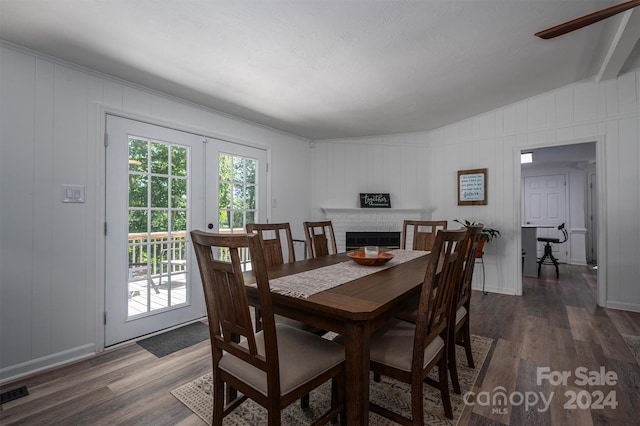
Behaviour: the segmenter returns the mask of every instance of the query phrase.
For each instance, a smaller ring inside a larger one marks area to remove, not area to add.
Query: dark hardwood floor
[[[640,420],[640,367],[621,335],[640,336],[640,314],[596,307],[596,275],[590,267],[561,265],[561,281],[555,280],[555,274],[543,272],[542,279],[524,278],[524,295],[520,297],[474,292],[472,300],[471,325],[473,333],[495,339],[474,388],[476,404],[465,409],[459,425],[503,424],[508,425],[636,425]],[[172,389],[209,371],[211,367],[209,342],[205,341],[163,358],[157,358],[136,344],[105,352],[93,358],[16,381],[1,387],[0,392],[23,386],[28,386],[29,396],[3,404],[0,413],[0,424],[49,425],[115,424],[138,425],[204,425],[202,421],[169,393]],[[575,371],[581,366],[587,375],[599,374],[601,370],[617,376],[615,385],[582,385]],[[546,368],[554,380],[560,372],[571,372],[565,384],[552,384],[547,380],[537,381],[539,368]],[[499,404],[500,391],[514,403]],[[576,401],[570,401],[571,395],[576,395]],[[574,403],[577,408],[564,408]],[[601,401],[604,409],[596,408]]]

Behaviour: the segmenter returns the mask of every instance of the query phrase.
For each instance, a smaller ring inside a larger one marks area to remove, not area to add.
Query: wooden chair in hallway
[[[465,245],[466,251],[463,271],[459,280],[452,299],[451,316],[449,331],[449,346],[448,350],[449,362],[448,364],[454,391],[459,394],[461,393],[458,377],[456,358],[456,345],[463,346],[465,350],[468,366],[474,369],[474,364],[471,345],[470,334],[470,306],[472,287],[472,282],[475,264],[482,234],[483,225],[482,224],[467,228],[468,232]]]
[[[370,342],[370,367],[374,374],[384,375],[409,384],[411,388],[411,408],[412,420],[374,404],[370,404],[371,410],[396,422],[406,425],[424,425],[423,402],[423,382],[439,387],[446,417],[453,419],[448,383],[447,353],[449,334],[448,322],[451,311],[451,298],[460,278],[464,256],[464,242],[467,229],[459,230],[442,230],[437,233],[428,262],[425,277],[420,296],[417,316],[415,324],[397,319],[393,319],[372,334]],[[438,381],[432,380],[426,376],[437,364],[439,375]]]
[[[424,250],[429,251],[433,245],[438,230],[447,230],[447,220],[435,221],[404,220],[401,244],[401,249]],[[407,238],[410,233],[412,236],[411,247],[407,248]]]
[[[309,258],[314,258],[337,253],[337,248],[333,226],[331,221],[319,221],[317,222],[304,222],[303,226],[305,230],[306,242]]]
[[[281,425],[281,410],[328,380],[332,380],[335,392],[330,409],[313,424],[322,424],[334,419],[340,414],[342,422],[346,420],[344,402],[344,348],[333,342],[299,329],[275,322],[265,259],[258,235],[243,234],[233,235],[210,234],[200,231],[192,231],[191,235],[202,279],[209,322],[213,364],[214,391],[213,426],[222,425],[223,418],[249,397],[268,411],[268,425]],[[263,331],[257,332],[253,329],[239,251],[248,248],[250,252],[262,314]],[[224,406],[224,384],[240,391],[242,395]]]

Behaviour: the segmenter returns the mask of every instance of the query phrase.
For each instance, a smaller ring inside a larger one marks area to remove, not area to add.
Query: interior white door
[[[566,223],[566,176],[562,174],[557,175],[535,176],[528,176],[524,178],[524,200],[525,224],[538,226],[537,237],[543,237],[562,238],[557,228],[561,223]],[[568,258],[568,243],[552,245],[553,253],[559,262],[566,263]],[[542,256],[544,244],[538,242],[537,251],[538,258]]]
[[[124,118],[108,115],[106,124],[108,145],[106,149],[105,300],[105,347],[200,318],[206,315],[197,264],[191,245],[188,231],[204,223],[204,186],[205,178],[203,137],[163,127]]]

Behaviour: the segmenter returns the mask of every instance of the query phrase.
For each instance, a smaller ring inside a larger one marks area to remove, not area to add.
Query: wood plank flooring
[[[596,306],[596,275],[590,267],[561,265],[561,281],[555,280],[555,274],[543,274],[542,279],[524,278],[524,296],[519,297],[473,292],[471,321],[472,333],[493,338],[494,342],[474,388],[476,404],[465,409],[459,425],[636,425],[640,416],[640,367],[620,335],[640,336],[640,314],[600,308]],[[135,344],[108,351],[90,359],[25,378],[1,387],[0,392],[24,386],[28,386],[29,396],[2,405],[0,420],[1,425],[96,425],[115,424],[138,425],[204,425],[202,421],[169,393],[172,389],[209,371],[211,367],[209,342],[205,341],[160,359]],[[587,396],[595,395],[596,391],[602,391],[605,395],[614,390],[618,406],[614,409],[564,408],[569,401],[565,392],[581,395],[580,406],[589,407]],[[616,386],[576,385],[575,370],[584,366],[588,372],[604,369],[617,374]],[[545,380],[537,384],[538,370],[545,366],[550,371],[571,371],[566,384],[554,385]],[[490,402],[500,389],[517,404],[481,404],[488,395]],[[525,409],[518,396],[533,398],[533,394],[551,401],[547,410],[541,401]]]

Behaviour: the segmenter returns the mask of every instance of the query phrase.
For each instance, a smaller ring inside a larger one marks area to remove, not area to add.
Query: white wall
[[[295,235],[303,237],[302,222],[310,216],[309,147],[307,141],[208,110],[80,68],[7,45],[1,45],[0,53],[0,381],[93,353],[102,346],[102,326],[98,321],[104,308],[102,297],[104,287],[101,262],[104,185],[100,109],[113,109],[163,122],[173,123],[177,128],[200,129],[208,135],[267,146],[271,149],[271,196],[277,200],[277,207],[270,210],[271,221],[290,221]],[[60,199],[60,184],[86,185],[86,202],[82,204],[61,204]]]
[[[640,311],[640,177],[638,165],[640,161],[639,137],[640,133],[640,69],[628,72],[616,79],[602,82],[586,81],[573,84],[430,132],[385,136],[361,139],[316,141],[316,149],[312,150],[313,190],[312,206],[314,214],[322,218],[320,207],[352,207],[359,192],[391,192],[392,201],[405,207],[420,207],[432,210],[430,218],[447,220],[470,218],[502,231],[502,237],[488,245],[485,257],[487,291],[514,294],[519,293],[520,177],[519,150],[564,144],[574,141],[597,141],[602,144],[604,176],[599,177],[605,184],[602,200],[605,204],[605,241],[607,264],[599,266],[608,286],[603,296],[606,306]],[[488,206],[457,206],[457,170],[488,168]],[[481,284],[476,280],[473,287],[477,288]]]

